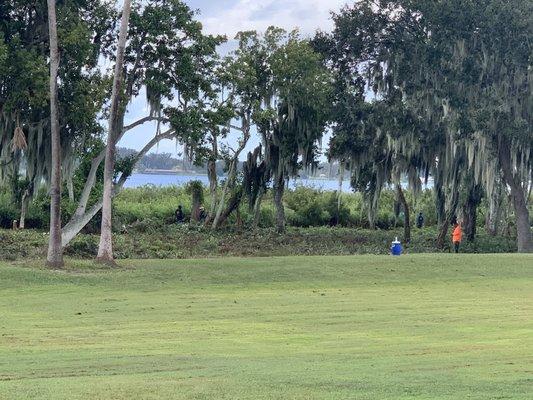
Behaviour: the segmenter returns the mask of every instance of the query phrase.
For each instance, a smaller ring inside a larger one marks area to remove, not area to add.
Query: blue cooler
[[[400,242],[400,240],[399,242],[397,237],[392,243],[391,250],[391,254],[394,256],[400,256],[402,253],[402,246]]]

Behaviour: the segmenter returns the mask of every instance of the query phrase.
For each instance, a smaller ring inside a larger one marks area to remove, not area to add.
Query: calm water
[[[198,180],[202,182],[207,186],[208,184],[208,177],[205,175],[170,175],[164,174],[160,175],[154,174],[147,174],[135,173],[125,182],[125,187],[132,188],[151,184],[158,186],[181,186],[192,180]],[[337,180],[319,179],[291,179],[289,185],[292,188],[302,185],[307,187],[311,187],[327,191],[338,190],[338,184]],[[343,184],[343,191],[350,191],[349,181],[345,181]]]
[[[151,184],[157,186],[182,186],[193,180],[198,180],[208,186],[209,184],[207,175],[185,175],[149,174],[135,173],[125,182],[125,187],[132,188]],[[294,188],[297,186],[301,186],[310,187],[326,191],[331,191],[338,190],[338,180],[322,179],[291,179],[289,183],[289,188]],[[351,190],[349,181],[345,180],[343,183],[343,192],[350,192]],[[432,188],[432,181],[430,180],[425,188]],[[408,185],[404,183],[402,185],[405,189]]]

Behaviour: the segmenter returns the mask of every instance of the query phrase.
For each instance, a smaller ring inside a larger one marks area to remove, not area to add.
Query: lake
[[[163,186],[182,186],[193,180],[198,180],[208,186],[209,184],[207,175],[185,174],[151,174],[133,173],[125,183],[125,187],[132,188],[148,185]],[[293,189],[298,186],[303,186],[317,189],[325,191],[333,191],[338,190],[338,181],[333,179],[314,178],[306,179],[295,178],[289,180],[289,188]],[[350,192],[351,189],[349,180],[343,180],[343,192]],[[430,179],[427,186],[422,186],[425,188],[432,188],[432,179]],[[407,188],[407,183],[402,181],[402,187]]]
[[[128,188],[133,188],[146,185],[165,186],[182,186],[193,180],[199,180],[207,186],[209,184],[207,175],[198,175],[192,174],[188,175],[180,174],[151,174],[133,173],[128,179],[124,186]],[[289,188],[294,188],[297,186],[303,186],[310,187],[327,191],[333,191],[338,189],[338,180],[320,179],[314,178],[316,179],[291,179],[289,183]],[[343,184],[343,191],[351,191],[349,181],[344,181]]]

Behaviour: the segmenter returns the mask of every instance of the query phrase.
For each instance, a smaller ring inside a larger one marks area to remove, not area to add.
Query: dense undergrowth
[[[342,195],[341,207],[337,216],[337,196],[335,192],[329,192],[303,187],[299,187],[294,190],[287,190],[284,197],[286,211],[287,225],[297,227],[323,226],[330,225],[333,218],[338,219],[338,224],[345,227],[368,228],[368,222],[366,209],[360,193],[346,193]],[[191,213],[191,199],[185,188],[176,186],[158,187],[149,185],[144,187],[123,190],[114,201],[114,227],[117,232],[124,226],[141,223],[159,226],[174,222],[174,212],[178,205],[182,204],[186,217]],[[395,191],[385,190],[381,196],[375,224],[380,229],[389,229],[403,225],[403,216],[398,211]],[[412,222],[419,212],[423,212],[426,226],[435,226],[437,219],[433,190],[426,190],[414,199],[411,192],[405,191],[407,200],[411,206]],[[45,192],[40,192],[29,205],[26,217],[26,228],[47,230],[49,222],[49,200]],[[12,227],[12,221],[20,219],[20,204],[7,193],[0,191],[0,227],[8,229]],[[264,228],[273,227],[275,223],[275,211],[272,198],[269,192],[262,204],[260,226]],[[62,215],[63,223],[67,222],[76,209],[76,204],[65,197],[62,204]],[[251,214],[248,208],[248,204],[244,201],[240,208],[240,215],[245,225],[251,220]],[[99,216],[96,216],[87,227],[86,232],[94,233],[98,232],[100,223]],[[478,209],[478,221],[483,224],[486,207],[482,204]],[[207,190],[205,190],[205,208],[209,209],[210,198]],[[235,223],[235,214],[228,222]]]
[[[332,228],[332,220],[337,214],[337,194],[301,187],[287,192],[285,198],[288,230],[285,234],[279,235],[274,230],[274,206],[271,198],[267,196],[262,207],[260,227],[254,231],[250,226],[251,215],[245,202],[240,209],[241,220],[238,224],[234,214],[223,228],[215,232],[201,226],[177,225],[174,220],[174,211],[180,203],[184,207],[186,218],[190,211],[190,197],[182,187],[145,187],[125,190],[114,200],[114,250],[117,258],[184,258],[230,256],[335,255],[358,254],[386,254],[393,238],[403,236],[403,216],[395,203],[395,192],[385,191],[382,196],[377,217],[377,230],[368,229],[366,214],[361,195],[357,193],[343,193],[338,224]],[[46,195],[40,194],[31,202],[28,212],[25,230],[14,231],[7,229],[18,216],[17,206],[4,195],[0,196],[0,224],[4,229],[0,231],[0,259],[9,260],[44,257],[47,242],[48,204]],[[412,194],[407,192],[408,201],[411,205],[413,239],[405,251],[414,253],[439,251],[436,247],[437,228],[433,191],[427,190],[414,200]],[[500,236],[495,237],[487,235],[483,228],[485,206],[478,207],[478,234],[474,242],[464,242],[461,251],[473,253],[514,252],[516,248],[512,224],[502,228]],[[97,252],[100,217],[96,217],[65,251],[69,257],[92,258]],[[422,229],[415,228],[415,218],[418,212],[423,212],[426,226]],[[74,205],[66,202],[63,212],[65,222],[74,209]],[[206,209],[210,200],[206,193]]]
[[[125,233],[117,233],[114,238],[114,248],[116,257],[120,259],[185,258],[194,258],[232,256],[271,256],[306,255],[387,254],[392,240],[397,236],[401,237],[402,229],[384,230],[372,230],[334,227],[289,228],[285,234],[277,234],[272,228],[264,228],[253,231],[228,229],[215,232],[197,227],[170,225],[156,230],[132,229]],[[0,230],[0,241],[2,249],[0,259],[9,260],[43,258],[45,254],[48,234],[34,230],[16,231]],[[491,253],[516,252],[515,238],[507,237],[493,237],[481,232],[473,243],[464,242],[460,251],[470,253]],[[76,258],[93,258],[97,252],[98,234],[80,234],[65,251],[68,256]],[[406,246],[406,253],[419,253],[440,251],[435,247],[436,230],[432,228],[425,228],[421,230],[414,229],[412,242]]]

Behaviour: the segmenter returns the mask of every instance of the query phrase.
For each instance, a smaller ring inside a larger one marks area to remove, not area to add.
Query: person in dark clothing
[[[184,222],[184,215],[181,204],[180,204],[175,212],[176,223],[180,224]]]
[[[204,207],[202,205],[199,209],[199,214],[198,218],[200,222],[203,222],[207,218],[207,214]]]
[[[424,217],[422,213],[423,212],[420,212],[417,218],[417,228],[422,228],[424,224]]]

